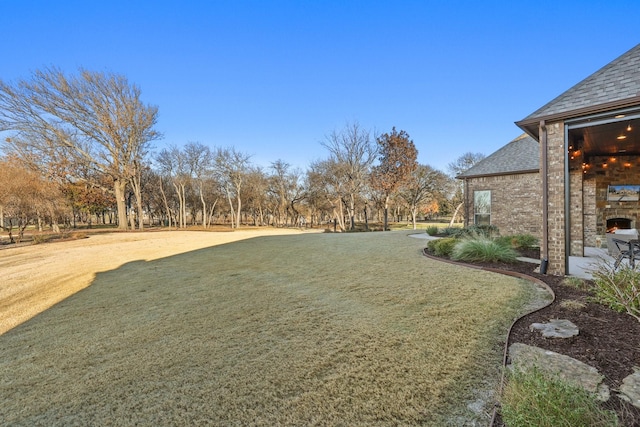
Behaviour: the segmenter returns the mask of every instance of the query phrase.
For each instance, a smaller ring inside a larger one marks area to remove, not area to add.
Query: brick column
[[[542,243],[548,245],[549,260],[548,273],[556,275],[565,275],[565,194],[564,161],[565,152],[566,148],[564,138],[564,126],[563,122],[554,122],[547,125],[547,145],[548,173],[548,241]]]

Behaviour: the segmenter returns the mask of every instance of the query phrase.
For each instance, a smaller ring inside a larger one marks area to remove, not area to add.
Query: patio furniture
[[[640,259],[640,241],[638,238],[638,232],[634,229],[625,230],[616,230],[616,232],[607,234],[607,247],[610,255],[615,258],[614,269],[617,269],[624,259],[628,259],[631,267],[635,269],[635,261]]]

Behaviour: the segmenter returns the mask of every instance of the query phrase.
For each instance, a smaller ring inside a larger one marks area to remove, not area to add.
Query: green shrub
[[[426,233],[431,236],[438,234],[438,227],[434,225],[433,225],[426,227]]]
[[[620,265],[618,269],[614,269],[612,265],[604,263],[593,273],[594,288],[593,289],[595,301],[611,308],[619,312],[626,312],[640,322],[640,271],[637,270],[627,265]]]
[[[458,240],[454,238],[443,238],[441,239],[433,240],[428,243],[428,248],[435,256],[446,257],[450,257],[453,250]]]
[[[452,259],[460,261],[477,262],[515,262],[518,255],[516,251],[508,245],[503,244],[495,240],[485,237],[477,237],[475,238],[466,238],[461,240],[455,247],[451,255]]]
[[[578,277],[572,276],[567,276],[569,277],[565,277],[561,283],[566,286],[572,287],[583,291],[586,291],[590,289],[588,283],[583,279]]]
[[[506,426],[513,427],[536,426],[545,427],[568,426],[618,426],[619,422],[616,413],[602,408],[594,395],[581,388],[568,384],[562,380],[545,375],[538,370],[533,369],[527,372],[516,371],[509,374],[502,397],[501,408],[501,415]]]
[[[526,249],[530,249],[534,248],[539,247],[539,243],[537,238],[530,234],[519,234],[515,235],[510,235],[497,237],[496,240],[503,244],[508,245],[517,250]]]
[[[439,230],[440,234],[443,234],[444,236],[455,237],[459,236],[463,233],[463,229],[458,227],[446,227],[444,228]]]

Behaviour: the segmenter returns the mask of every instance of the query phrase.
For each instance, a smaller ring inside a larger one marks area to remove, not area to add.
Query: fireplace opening
[[[611,218],[606,221],[606,227],[607,233],[613,232],[618,229],[631,229],[631,219],[625,218]]]

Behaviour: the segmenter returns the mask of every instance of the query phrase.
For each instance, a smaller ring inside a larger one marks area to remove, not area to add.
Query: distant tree
[[[307,192],[316,209],[325,211],[330,219],[335,220],[335,225],[339,227],[341,231],[346,231],[344,209],[348,192],[345,188],[347,179],[345,171],[345,165],[337,163],[335,160],[331,159],[313,162],[310,166],[307,172],[306,184]]]
[[[111,177],[111,189],[116,197],[119,229],[127,229],[125,194],[126,187],[137,173],[139,163],[146,153],[150,142],[162,136],[154,129],[158,112],[157,107],[144,104],[140,99],[140,89],[121,75],[81,70],[79,74],[69,76],[54,67],[34,72],[29,81],[21,80],[13,84],[0,81],[0,131],[10,131],[15,133],[5,141],[5,150],[17,155],[25,161],[43,168],[43,163],[54,164],[66,161],[72,164],[80,164]],[[74,170],[67,170],[70,175]]]
[[[48,221],[52,226],[53,231],[58,232],[57,220],[65,206],[64,198],[58,184],[47,179],[37,172],[26,167],[16,160],[0,159],[0,219],[0,228],[9,233],[11,243],[22,240],[25,229],[30,224],[37,224],[42,230],[42,221]],[[13,230],[15,226],[18,235],[14,238]]]
[[[215,158],[215,172],[226,194],[231,212],[231,224],[232,228],[239,228],[241,219],[242,209],[242,191],[246,177],[250,170],[250,155],[238,151],[234,148],[221,148],[216,151]],[[233,202],[235,198],[235,207]]]
[[[390,197],[400,189],[402,185],[406,183],[410,177],[412,172],[417,168],[417,150],[413,142],[404,130],[398,132],[394,126],[390,134],[386,133],[379,136],[376,140],[378,147],[379,164],[373,167],[371,175],[371,183],[373,188],[381,192],[384,197],[384,223],[383,230],[388,230],[388,210]]]
[[[481,153],[477,153],[467,152],[453,162],[449,163],[448,168],[450,175],[454,179],[461,174],[466,171],[485,158],[485,155]],[[453,196],[452,201],[456,207],[450,222],[450,226],[452,226],[460,209],[464,205],[462,184],[460,181]]]
[[[440,171],[434,169],[428,165],[420,165],[411,173],[410,177],[400,193],[401,196],[405,201],[410,210],[412,218],[413,228],[416,229],[416,218],[419,210],[433,209],[433,204],[437,202],[440,194],[447,191],[451,183],[451,179],[447,175]]]
[[[467,152],[459,157],[455,161],[448,163],[448,170],[452,178],[454,178],[459,175],[466,171],[482,160],[487,156],[481,153],[477,153]]]
[[[186,194],[187,186],[190,185],[191,176],[186,156],[184,152],[179,148],[175,146],[171,146],[160,151],[156,158],[156,164],[162,177],[171,182],[178,198],[178,205],[177,226],[184,229],[187,225],[186,214]]]
[[[371,167],[376,155],[376,149],[370,138],[369,131],[363,130],[357,122],[352,124],[347,124],[343,130],[332,132],[322,144],[330,152],[330,161],[345,179],[345,189],[347,197],[346,204],[350,220],[350,229],[355,229],[355,209],[356,200],[366,184]]]

